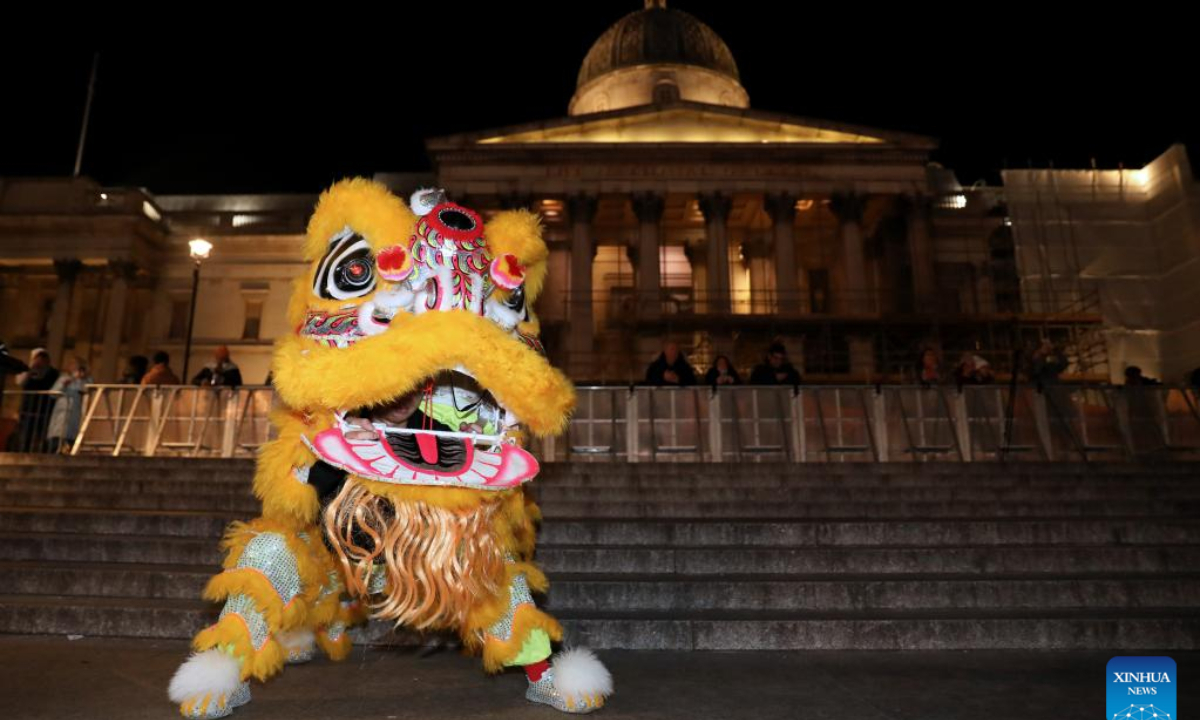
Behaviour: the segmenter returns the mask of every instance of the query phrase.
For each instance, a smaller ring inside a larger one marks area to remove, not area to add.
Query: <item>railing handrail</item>
[[[754,385],[747,383],[732,385],[717,385],[701,382],[686,386],[666,385],[655,385],[641,382],[575,385],[576,390],[648,389],[666,391],[679,391],[697,389],[705,389],[726,392],[742,389],[858,389],[862,388],[885,389],[923,389],[940,388],[957,391],[966,389],[1008,387],[1009,382],[996,382],[979,384],[947,382],[925,384],[908,382],[896,383],[824,383],[807,381],[797,384]],[[1184,383],[1165,383],[1132,386],[1117,383],[1088,381],[1072,382],[1063,381],[1055,383],[1019,382],[1014,385],[1019,389],[1045,389],[1051,387],[1058,387],[1080,390],[1086,389],[1132,391],[1196,391],[1197,387]]]
[[[1042,458],[1123,459],[1167,454],[1200,458],[1200,416],[1197,389],[1183,384],[1152,385],[997,383],[979,385],[977,384],[696,385],[684,387],[640,385],[585,385],[577,387],[580,413],[569,426],[587,438],[574,450],[569,439],[559,447],[552,439],[542,440],[545,460],[564,459],[555,448],[595,458],[623,458],[629,461],[760,459],[772,455],[790,463],[823,457],[828,460],[886,460],[942,457],[967,462],[988,458],[1003,460],[1011,453],[1025,457],[1040,447]],[[235,388],[187,385],[148,386],[107,383],[88,385],[77,409],[78,435],[65,439],[68,452],[179,454],[229,457],[252,453],[272,436],[268,416],[278,397],[270,385],[248,385]],[[62,404],[43,402],[32,408],[21,401],[25,395],[54,396],[53,391],[15,391],[5,396],[6,420],[23,441],[43,442],[50,413]],[[925,437],[928,422],[936,422],[932,442]],[[937,397],[931,408],[926,401],[931,392]],[[951,432],[948,444],[940,435]]]

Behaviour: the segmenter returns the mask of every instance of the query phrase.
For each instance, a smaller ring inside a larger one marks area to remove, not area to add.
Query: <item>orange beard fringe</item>
[[[343,570],[347,590],[353,596],[366,599],[374,564],[382,562],[387,582],[381,599],[372,604],[372,618],[388,620],[419,630],[463,629],[473,608],[496,597],[505,585],[505,550],[498,541],[494,525],[503,502],[499,499],[486,501],[470,508],[447,509],[420,501],[395,502],[374,493],[350,477],[324,512],[324,528]],[[369,540],[364,548],[358,541],[365,537]]]

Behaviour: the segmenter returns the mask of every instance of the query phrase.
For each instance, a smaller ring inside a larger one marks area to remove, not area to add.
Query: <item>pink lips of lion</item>
[[[311,442],[313,450],[327,462],[351,473],[370,479],[394,483],[444,486],[499,490],[515,487],[533,479],[539,471],[538,461],[529,453],[512,443],[501,443],[498,450],[479,450],[471,442],[466,443],[467,459],[462,469],[452,472],[443,472],[412,467],[394,454],[382,436],[375,440],[347,440],[338,428],[334,427],[317,434]],[[428,463],[436,460],[436,445],[432,436],[417,435],[422,454]]]

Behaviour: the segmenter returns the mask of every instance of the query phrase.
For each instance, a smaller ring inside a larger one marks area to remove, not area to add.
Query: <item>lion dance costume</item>
[[[378,184],[358,179],[340,182],[323,194],[308,227],[303,253],[310,266],[295,287],[288,316],[296,331],[276,344],[274,382],[283,406],[273,417],[279,436],[261,451],[253,488],[263,507],[261,518],[231,526],[224,541],[225,569],[208,584],[204,597],[225,603],[217,622],[194,637],[194,651],[171,680],[169,694],[186,718],[222,718],[250,699],[249,679],[266,680],[285,665],[310,660],[317,646],[336,661],[351,651],[347,628],[369,616],[422,631],[454,630],[490,671],[523,666],[529,681],[526,698],[577,714],[597,709],[612,691],[611,675],[587,649],[564,650],[551,659],[551,641],[562,639],[561,625],[535,605],[530,592],[546,590],[547,579],[531,561],[538,511],[521,487],[538,473],[537,460],[522,448],[526,431],[544,435],[562,430],[575,401],[573,387],[543,356],[532,306],[545,280],[547,251],[536,215],[525,211],[500,212],[486,224],[470,209],[446,202],[438,190],[417,191],[408,205]]]

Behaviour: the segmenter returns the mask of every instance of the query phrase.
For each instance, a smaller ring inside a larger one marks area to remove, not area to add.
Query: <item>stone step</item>
[[[1072,610],[1023,609],[1019,611],[953,611],[812,613],[665,613],[658,618],[612,613],[568,616],[564,621],[573,642],[591,647],[654,650],[847,650],[1095,649],[1102,650],[1196,649],[1200,644],[1200,622],[1193,608],[1142,610],[1094,608],[1086,611]]]
[[[21,478],[17,479],[0,479],[0,500],[11,494],[31,495],[37,493],[68,493],[74,496],[110,496],[122,494],[153,494],[179,496],[229,497],[246,497],[252,495],[252,486],[250,482],[227,483],[213,483],[199,480],[145,479],[72,479]]]
[[[955,609],[1078,608],[1101,607],[1123,608],[1194,607],[1200,615],[1200,574],[1138,575],[1115,577],[1083,576],[950,576],[928,575],[897,578],[878,576],[838,576],[807,579],[802,576],[764,577],[717,576],[702,578],[683,576],[613,576],[602,579],[565,575],[552,577],[547,607],[556,612],[601,612],[614,609],[662,612],[702,610],[805,611]]]
[[[791,464],[745,463],[575,463],[543,463],[540,477],[544,480],[573,484],[649,483],[685,480],[724,483],[738,482],[742,476],[769,484],[803,481],[889,483],[909,483],[923,480],[934,483],[959,482],[967,475],[974,481],[1035,482],[1070,480],[1120,479],[1135,482],[1172,482],[1196,477],[1198,470],[1196,463],[1144,464],[1012,463],[819,463]],[[37,456],[37,461],[13,462],[10,454],[0,461],[0,478],[52,477],[71,478],[172,477],[216,481],[249,479],[254,473],[254,463],[246,460],[210,460],[194,458],[120,458]]]
[[[1109,546],[1105,545],[1023,545],[943,546],[932,552],[927,546],[845,546],[797,548],[729,545],[714,547],[650,545],[570,545],[541,542],[536,557],[547,572],[591,573],[678,574],[682,575],[847,573],[860,574],[922,573],[1045,573],[1200,572],[1200,545]],[[12,561],[186,565],[217,567],[223,557],[214,538],[51,533],[0,534],[0,558]]]
[[[198,599],[186,600],[123,598],[76,596],[0,595],[0,633],[41,634],[65,634],[108,637],[167,638],[190,638],[198,631],[216,620],[220,607]]]
[[[721,575],[702,577],[655,575],[616,575],[596,576],[561,574],[554,576],[545,606],[555,611],[602,611],[611,609],[660,611],[679,610],[836,610],[893,609],[1129,607],[1184,607],[1200,604],[1200,574],[1128,574],[1117,577],[1090,575],[1042,577],[1024,575],[1000,576],[931,575],[894,577],[876,576],[779,576]],[[220,568],[183,565],[126,565],[107,563],[0,562],[0,584],[9,594],[188,600],[199,599],[204,586]]]
[[[1032,502],[798,502],[781,499],[773,504],[761,501],[677,502],[623,501],[600,500],[583,502],[544,500],[539,504],[546,518],[572,517],[664,519],[704,519],[713,518],[778,519],[945,518],[1102,518],[1108,516],[1142,517],[1148,522],[1179,517],[1200,517],[1200,501],[1086,501],[1082,502],[1054,501]]]
[[[659,613],[559,613],[571,642],[600,649],[669,650],[734,650],[873,649],[877,650],[1022,649],[1195,649],[1200,642],[1200,622],[1193,608],[1064,610],[1033,608],[1011,611],[960,611],[736,612],[702,611]],[[142,601],[126,598],[60,597],[0,595],[0,632],[9,633],[158,638],[187,638],[215,619],[215,607],[193,601]],[[393,641],[391,629],[376,622],[359,635],[376,642]]]
[[[670,501],[743,499],[770,502],[791,497],[799,502],[836,500],[892,502],[902,500],[1007,500],[1037,502],[1060,500],[1068,502],[1091,499],[1119,502],[1139,499],[1200,500],[1200,486],[1193,480],[1166,481],[1101,478],[1082,480],[1045,479],[1026,483],[1011,479],[972,478],[970,482],[938,483],[925,477],[903,482],[882,483],[852,478],[827,481],[810,478],[783,480],[773,483],[763,478],[725,478],[661,478],[639,482],[624,480],[573,482],[569,479],[539,478],[529,488],[546,500],[597,501],[601,500]],[[0,478],[0,502],[13,505],[17,500],[5,500],[10,495],[28,505],[38,492],[73,497],[94,496],[90,502],[123,502],[114,498],[124,495],[168,495],[180,497],[247,498],[252,494],[250,477],[230,479],[128,476],[99,478],[34,476],[22,478]]]
[[[569,462],[543,462],[544,477],[627,477],[632,478],[711,477],[728,478],[731,469],[753,468],[753,475],[764,477],[873,477],[904,476],[936,477],[957,480],[965,475],[1015,477],[1071,476],[1080,477],[1127,476],[1144,478],[1195,477],[1197,464],[1184,461],[1165,463],[1097,462],[1020,462],[1000,463],[987,461],[971,463],[947,462],[831,462],[794,463],[745,461],[720,463],[698,462],[622,463],[578,457]],[[28,468],[40,471],[53,471],[58,468],[136,471],[146,470],[219,472],[223,474],[253,473],[253,459],[163,457],[147,458],[131,455],[116,457],[101,455],[62,456],[0,453],[0,478],[13,469]]]
[[[540,544],[565,545],[706,547],[747,546],[792,548],[842,546],[924,546],[930,548],[969,545],[1179,545],[1200,544],[1200,519],[1167,517],[1055,518],[922,518],[830,519],[824,518],[779,520],[715,519],[617,519],[598,517],[575,519],[550,515],[539,531]],[[153,542],[155,538],[143,534],[216,539],[226,523],[224,513],[94,512],[74,508],[60,512],[48,509],[2,511],[6,533],[0,536],[0,549],[21,537],[11,534],[19,528],[30,532],[81,533],[116,536],[126,542]]]
[[[834,477],[802,474],[777,477],[747,473],[744,468],[730,468],[723,474],[636,476],[540,476],[534,481],[535,486],[578,487],[592,490],[725,488],[770,490],[798,488],[829,489],[934,487],[1000,489],[1033,487],[1069,491],[1079,488],[1102,490],[1124,488],[1179,490],[1195,490],[1195,480],[1190,476],[1109,476],[1059,475],[1039,477],[1017,477],[996,474],[972,473],[968,478],[919,474],[900,476],[851,475]]]
[[[162,536],[203,538],[213,543],[218,542],[228,524],[236,519],[248,519],[250,515],[240,515],[224,512],[124,510],[63,508],[0,508],[0,526],[6,533],[68,533],[136,536]]]
[[[1092,483],[1043,485],[1031,484],[1008,487],[982,487],[964,484],[956,487],[943,485],[894,487],[872,486],[817,486],[801,485],[781,487],[642,487],[597,489],[583,486],[565,486],[552,483],[535,482],[529,487],[533,495],[542,501],[596,501],[697,502],[740,501],[770,503],[782,501],[805,502],[1050,502],[1111,501],[1115,502],[1159,500],[1179,501],[1200,500],[1200,484],[1194,483],[1169,487],[1106,482],[1102,480]]]
[[[773,502],[748,500],[693,501],[617,500],[601,496],[585,501],[556,500],[553,492],[542,494],[539,504],[546,517],[701,519],[708,518],[883,518],[906,517],[943,518],[1062,517],[1200,517],[1200,500],[1161,499],[1148,501],[1135,499],[1010,501],[804,501],[780,496]],[[260,502],[247,491],[226,494],[206,492],[167,493],[135,492],[104,494],[89,492],[66,493],[43,491],[0,493],[0,505],[12,508],[36,508],[93,509],[99,512],[116,510],[221,512],[237,516],[254,516],[260,512]]]
[[[961,464],[954,473],[933,471],[925,464],[909,465],[906,470],[889,473],[865,472],[831,472],[824,466],[793,465],[783,472],[762,471],[754,466],[719,464],[696,466],[688,472],[672,472],[669,465],[635,465],[611,464],[603,472],[581,471],[559,466],[543,466],[538,482],[568,486],[708,486],[723,487],[743,485],[769,487],[797,485],[866,486],[919,485],[963,486],[963,476],[968,475],[971,485],[1036,485],[1114,483],[1140,485],[1181,485],[1195,478],[1197,469],[1188,472],[1156,471],[1142,466],[1139,472],[1113,473],[1078,471],[1066,466],[1057,472],[1028,473],[1006,467],[993,467],[977,464]],[[52,467],[0,465],[0,480],[37,478],[98,480],[109,479],[168,480],[220,483],[248,483],[253,476],[253,466],[195,467],[190,460],[176,460],[174,464],[162,467],[82,466],[61,465]]]
[[[164,468],[131,468],[99,466],[95,467],[86,466],[78,467],[61,466],[46,468],[30,466],[10,466],[0,465],[0,484],[36,480],[51,481],[76,481],[97,482],[101,481],[184,482],[199,484],[231,486],[249,486],[253,476],[253,468],[236,468],[232,470],[193,468],[185,461],[177,461],[177,466]]]
[[[228,458],[167,456],[149,458],[138,455],[124,454],[116,457],[100,454],[82,454],[78,456],[72,456],[52,454],[0,453],[0,467],[29,467],[48,468],[69,467],[73,468],[92,467],[135,469],[165,469],[178,468],[182,465],[198,469],[245,470],[254,468],[254,460],[246,458]]]
[[[35,492],[15,492],[7,491],[0,495],[0,503],[7,507],[72,508],[76,509],[91,508],[98,509],[223,511],[250,516],[257,515],[261,507],[260,502],[249,493],[209,495],[205,494],[127,493],[83,493],[39,491]]]
[[[176,564],[139,564],[92,562],[53,562],[35,561],[13,562],[0,561],[0,587],[10,594],[30,595],[116,597],[194,601],[200,599],[204,586],[212,576],[222,569],[218,566],[203,566]]]
[[[1200,547],[1189,546],[1011,546],[945,547],[933,552],[924,547],[865,548],[859,547],[791,549],[549,546],[541,545],[536,558],[548,572],[713,575],[729,573],[786,574],[910,574],[955,573],[986,575],[991,573],[1024,574],[1200,572]]]
[[[218,544],[212,537],[175,537],[152,535],[106,535],[63,533],[33,533],[11,534],[0,534],[0,558],[17,561],[68,562],[90,562],[219,566],[222,558]]]
[[[825,520],[757,521],[714,519],[706,520],[648,520],[572,519],[557,517],[545,521],[539,541],[554,544],[598,545],[739,546],[806,547],[829,546],[924,546],[933,551],[938,547],[963,545],[1150,544],[1200,544],[1200,519],[1157,518],[1148,523],[1144,518],[978,519],[926,519],[910,518],[867,520]]]
[[[1194,484],[1165,487],[1097,482],[1075,486],[1034,484],[1003,488],[934,486],[886,487],[825,487],[795,486],[771,488],[725,487],[652,487],[600,488],[537,483],[530,486],[531,493],[543,502],[633,502],[654,503],[707,502],[793,503],[868,502],[891,504],[899,502],[995,502],[1071,504],[1090,501],[1116,504],[1151,501],[1193,503],[1200,502],[1200,487]],[[40,478],[0,479],[0,501],[10,495],[31,498],[37,493],[69,494],[73,497],[92,496],[103,498],[121,495],[155,495],[245,498],[252,494],[250,482],[227,483],[166,479],[56,479]]]

